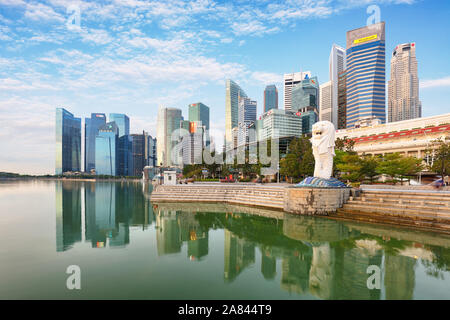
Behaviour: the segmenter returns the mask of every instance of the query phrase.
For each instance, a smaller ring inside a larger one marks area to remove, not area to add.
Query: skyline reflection
[[[86,183],[63,181],[56,184],[56,250],[60,252],[71,250],[77,242],[90,242],[92,248],[125,247],[130,244],[130,226],[140,226],[143,231],[154,225],[157,254],[154,258],[183,254],[183,245],[187,246],[185,259],[192,261],[209,262],[211,249],[217,250],[216,237],[210,239],[210,232],[223,230],[223,282],[230,284],[253,273],[259,273],[264,281],[278,281],[281,289],[292,294],[303,295],[308,294],[320,299],[413,299],[416,285],[416,273],[418,268],[424,268],[428,274],[437,279],[442,272],[450,271],[450,241],[444,237],[440,243],[436,243],[436,239],[420,233],[421,242],[416,241],[417,235],[412,231],[396,231],[403,240],[388,236],[386,229],[369,225],[339,222],[331,219],[290,215],[281,213],[270,213],[270,217],[262,210],[250,212],[257,209],[230,207],[224,210],[218,205],[207,206],[180,204],[151,204],[147,196],[148,187],[137,183],[112,183],[108,182]],[[382,289],[367,289],[367,267],[377,265],[382,271]]]

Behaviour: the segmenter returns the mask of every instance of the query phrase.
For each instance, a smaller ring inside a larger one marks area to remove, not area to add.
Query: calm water
[[[93,298],[100,299],[368,299],[450,299],[450,237],[410,230],[355,223],[338,222],[324,218],[299,217],[271,211],[221,205],[170,204],[154,206],[148,200],[149,190],[139,183],[42,182],[0,182],[0,298],[49,299]],[[66,267],[77,264],[81,269],[81,290],[67,290],[66,285]],[[374,265],[381,269],[381,288],[369,290],[367,286],[367,268]]]

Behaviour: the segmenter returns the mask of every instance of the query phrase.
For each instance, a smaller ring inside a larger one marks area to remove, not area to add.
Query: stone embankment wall
[[[350,195],[350,189],[310,188],[300,188],[281,186],[246,185],[242,184],[203,184],[199,185],[194,184],[190,185],[182,185],[170,186],[164,185],[156,186],[151,195],[151,202],[216,202],[261,207],[280,210],[291,213],[310,215],[327,215],[334,212],[343,205]]]

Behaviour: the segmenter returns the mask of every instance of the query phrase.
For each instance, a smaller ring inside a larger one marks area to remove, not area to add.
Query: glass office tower
[[[133,134],[131,135],[132,143],[132,155],[133,169],[132,176],[142,176],[143,169],[146,164],[145,154],[146,148],[145,144],[146,142],[146,138],[145,134]]]
[[[313,107],[317,109],[319,108],[318,104],[319,98],[319,83],[317,77],[313,77],[311,78],[307,77],[301,81],[292,88],[291,110],[295,112],[300,111],[308,107]]]
[[[246,93],[242,90],[240,86],[233,81],[227,78],[226,83],[225,120],[225,127],[226,133],[225,131],[226,142],[229,147],[232,147],[232,129],[238,126],[238,108],[239,98],[247,97]]]
[[[118,146],[119,142],[118,133],[119,129],[115,122],[110,122],[99,128],[98,134],[96,138],[95,147],[95,155],[96,175],[107,175],[116,176],[118,173]]]
[[[121,137],[125,135],[129,135],[129,131],[130,123],[129,118],[128,116],[124,114],[110,113],[109,118],[109,122],[115,122],[117,126],[119,131],[118,132],[119,137]]]
[[[109,116],[109,122],[115,122],[118,128],[118,136],[119,140],[118,145],[118,170],[117,175],[124,176],[133,176],[132,159],[132,145],[131,138],[129,134],[129,130],[130,124],[128,116],[124,114],[111,113]]]
[[[210,123],[210,108],[204,104],[200,102],[192,104],[189,105],[189,121],[192,122],[196,122],[201,121],[202,125],[206,127],[206,131],[210,129],[209,125]]]
[[[264,91],[264,112],[266,112],[272,109],[278,109],[278,91],[275,85],[267,85]]]
[[[383,124],[386,120],[385,101],[385,89],[386,85],[385,76],[385,23],[381,22],[347,32],[347,72],[346,76],[347,102],[347,109],[346,120],[347,128],[353,128],[358,121],[371,118],[379,118]]]
[[[106,123],[106,115],[102,113],[91,113],[91,118],[85,118],[85,156],[85,172],[89,173],[91,170],[95,169],[95,143],[96,137],[98,133],[99,128]]]
[[[81,171],[81,118],[75,118],[72,113],[69,112],[63,108],[56,108],[56,117],[55,130],[56,134],[55,167],[55,174],[59,175],[69,171],[73,172],[76,171]]]
[[[176,154],[177,153],[176,146],[179,140],[179,132],[173,135],[174,131],[180,128],[180,123],[183,119],[181,110],[176,108],[168,108],[160,106],[158,111],[157,126],[157,166],[169,167],[177,165],[176,161],[172,161],[177,159]]]

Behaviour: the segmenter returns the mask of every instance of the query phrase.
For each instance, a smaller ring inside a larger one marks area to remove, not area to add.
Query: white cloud
[[[420,88],[424,89],[428,88],[441,87],[450,87],[450,76],[438,79],[436,79],[424,80],[420,81]]]
[[[261,72],[257,71],[252,73],[251,76],[254,80],[258,81],[262,84],[264,85],[271,84],[278,84],[282,82],[282,75],[280,74],[265,72]]]
[[[234,34],[239,35],[250,35],[261,36],[265,34],[275,33],[276,32],[280,30],[280,28],[278,27],[272,27],[272,28],[265,26],[262,22],[258,21],[254,21],[236,22],[232,23],[231,27]]]
[[[234,40],[231,38],[223,38],[219,41],[222,43],[230,43]]]
[[[24,14],[24,17],[30,19],[30,20],[41,21],[54,21],[61,22],[61,23],[65,21],[65,18],[61,15],[55,12],[53,8],[49,6],[45,5],[41,3],[27,3],[26,6],[26,10]]]

